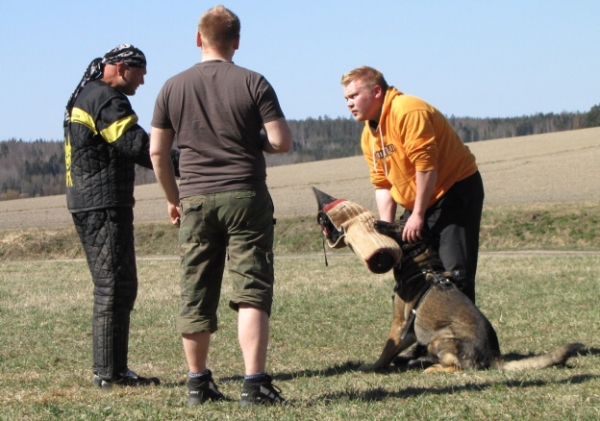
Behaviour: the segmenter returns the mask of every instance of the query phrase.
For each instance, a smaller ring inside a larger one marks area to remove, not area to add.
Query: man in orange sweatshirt
[[[361,142],[361,147],[369,167],[371,181],[375,188],[376,200],[380,219],[389,222],[394,222],[398,203],[405,211],[402,217],[407,221],[402,235],[403,241],[414,242],[422,238],[424,230],[430,232],[437,250],[446,270],[455,272],[454,280],[458,287],[474,302],[480,225],[484,194],[483,184],[474,156],[464,144],[444,116],[435,108],[417,97],[406,95],[387,84],[381,72],[371,67],[363,66],[346,73],[342,79],[347,106],[357,121],[365,121]]]

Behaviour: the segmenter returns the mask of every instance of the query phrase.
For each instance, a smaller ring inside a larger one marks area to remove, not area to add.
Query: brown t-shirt
[[[175,130],[177,144],[181,151],[179,166],[181,175],[180,186],[180,199],[195,195],[249,188],[261,188],[266,186],[266,168],[260,133],[264,123],[284,117],[274,90],[262,75],[235,65],[231,62],[207,61],[198,64],[168,80],[157,97],[151,126],[158,128]]]

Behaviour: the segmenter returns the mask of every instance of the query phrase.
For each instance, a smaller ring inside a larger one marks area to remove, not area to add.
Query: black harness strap
[[[453,274],[449,272],[440,272],[427,270],[410,278],[406,281],[408,282],[412,280],[418,276],[425,276],[428,274],[432,274],[435,279],[427,289],[421,296],[411,311],[400,337],[401,342],[412,331],[414,331],[414,324],[418,307],[419,307],[432,288],[438,284],[442,285],[446,284],[450,284],[453,282],[449,279]]]
[[[326,268],[328,266],[328,262],[326,253],[325,240],[325,235],[323,235],[322,238],[322,246],[324,254],[325,264]]]

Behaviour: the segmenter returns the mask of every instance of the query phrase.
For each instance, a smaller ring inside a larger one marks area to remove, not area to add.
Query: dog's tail
[[[496,362],[496,368],[507,371],[516,371],[528,369],[541,369],[556,365],[564,365],[566,361],[585,346],[581,343],[569,343],[559,347],[553,351],[545,354],[514,361],[504,361],[501,359]]]

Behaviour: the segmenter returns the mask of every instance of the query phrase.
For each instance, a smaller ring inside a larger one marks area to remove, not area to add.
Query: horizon
[[[530,118],[542,115],[542,116],[559,115],[563,114],[580,115],[587,114],[589,110],[583,111],[570,112],[564,111],[560,113],[555,113],[551,112],[547,113],[538,113],[527,115],[504,117],[481,117],[459,116],[445,116],[446,118],[482,120],[490,119],[491,120],[506,120],[522,118]],[[7,139],[0,139],[0,143],[14,141],[21,142],[35,142],[39,141],[48,142],[64,142],[64,139],[44,139],[40,138],[34,139],[13,138],[15,137]],[[311,120],[328,119],[335,120],[339,119],[356,120],[351,116],[339,116],[334,118],[324,115],[325,116],[311,117],[307,117],[303,119],[287,119],[291,122],[295,122]],[[502,139],[508,137],[522,137],[540,134],[546,134],[544,133],[533,133],[535,134],[530,134],[511,136],[499,137],[498,139]],[[561,130],[557,130],[553,132],[546,132],[549,133],[578,130],[589,128],[590,127],[581,127],[583,128]],[[491,138],[489,139],[482,139],[473,141],[477,142],[489,140],[496,140]],[[474,143],[471,141],[466,141],[462,140],[466,143]],[[357,124],[365,124],[361,122],[357,122]],[[147,133],[151,133],[149,129]]]
[[[510,0],[500,3],[468,1],[420,3],[392,0],[380,0],[367,7],[361,2],[334,0],[319,2],[313,0],[281,2],[265,0],[258,4],[232,0],[225,5],[239,16],[242,24],[241,45],[234,58],[234,63],[263,74],[275,89],[286,117],[292,120],[325,117],[336,118],[349,116],[340,83],[341,74],[361,65],[370,65],[382,71],[389,84],[403,92],[423,98],[447,116],[466,118],[508,118],[541,114],[584,113],[600,102],[600,86],[597,82],[597,72],[600,67],[600,29],[596,16],[600,15],[600,2],[589,0],[570,2],[532,0],[525,2]],[[214,4],[183,1],[176,6],[156,0],[132,0],[128,5],[129,13],[119,13],[123,5],[113,0],[103,2],[104,10],[114,12],[100,19],[96,4],[66,1],[55,4],[39,0],[5,3],[0,20],[5,35],[1,47],[0,85],[4,98],[0,111],[0,139],[62,139],[62,117],[67,100],[89,62],[119,44],[128,42],[143,50],[148,59],[148,72],[145,83],[130,100],[143,128],[149,131],[154,102],[159,90],[168,78],[200,61],[202,52],[195,46],[195,32],[199,16]]]

